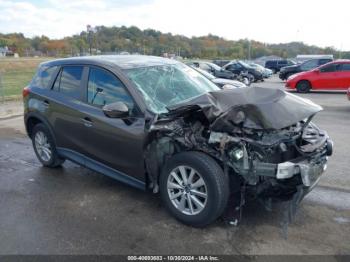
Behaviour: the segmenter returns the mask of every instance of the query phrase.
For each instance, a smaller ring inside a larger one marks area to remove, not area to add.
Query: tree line
[[[206,36],[196,37],[189,38],[185,36],[166,33],[151,29],[142,30],[134,26],[128,27],[123,26],[115,27],[97,26],[89,39],[87,31],[83,31],[79,34],[59,39],[51,39],[46,36],[36,36],[32,38],[25,37],[23,33],[0,34],[0,47],[6,46],[12,51],[22,56],[52,56],[61,57],[83,55],[88,53],[91,44],[93,53],[118,53],[123,52],[136,53],[161,56],[165,53],[177,55],[188,58],[198,58],[213,59],[217,58],[232,59],[246,59],[250,57],[253,59],[263,56],[274,55],[286,58],[294,57],[298,54],[333,54],[335,58],[350,58],[350,51],[346,52],[341,52],[332,47],[321,48],[313,45],[307,45],[301,42],[293,42],[281,44],[269,44],[251,40],[245,39],[234,41],[210,34]]]

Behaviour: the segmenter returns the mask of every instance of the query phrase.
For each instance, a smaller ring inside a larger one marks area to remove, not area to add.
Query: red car
[[[350,86],[350,60],[337,60],[332,62],[328,63],[310,71],[298,73],[289,77],[286,83],[286,89],[295,89],[299,92],[305,93],[311,90],[347,90]]]

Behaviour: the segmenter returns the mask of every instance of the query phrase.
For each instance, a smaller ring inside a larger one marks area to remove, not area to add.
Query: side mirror
[[[129,115],[129,110],[126,104],[122,102],[116,102],[104,106],[102,109],[105,115],[110,118],[120,118],[125,117]]]

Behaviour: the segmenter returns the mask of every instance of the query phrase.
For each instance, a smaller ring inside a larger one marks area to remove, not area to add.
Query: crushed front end
[[[177,152],[187,150],[194,150],[204,152],[215,159],[229,175],[232,194],[240,194],[240,202],[235,204],[240,211],[247,195],[263,200],[277,199],[283,201],[294,199],[293,203],[297,205],[302,199],[317,183],[321,175],[327,167],[327,160],[333,150],[333,144],[326,132],[318,128],[311,120],[316,113],[322,110],[318,105],[279,90],[259,88],[248,88],[240,90],[225,90],[207,94],[169,109],[169,113],[157,117],[149,128],[152,139],[148,147],[149,151],[148,168],[152,181],[152,185],[156,185],[160,166],[168,157]]]

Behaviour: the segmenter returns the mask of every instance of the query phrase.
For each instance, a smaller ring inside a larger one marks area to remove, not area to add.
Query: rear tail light
[[[30,92],[30,91],[29,87],[24,87],[22,91],[22,95],[24,99]]]

